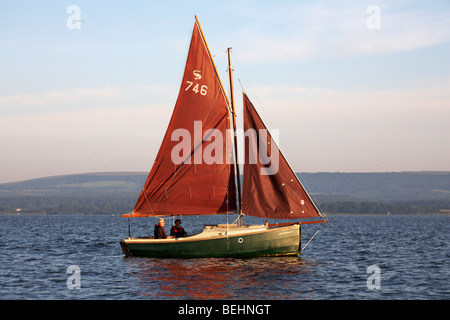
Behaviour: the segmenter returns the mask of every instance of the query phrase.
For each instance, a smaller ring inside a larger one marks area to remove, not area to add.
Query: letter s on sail
[[[201,70],[193,70],[193,75],[195,76],[195,80],[200,80],[202,78],[201,74]]]

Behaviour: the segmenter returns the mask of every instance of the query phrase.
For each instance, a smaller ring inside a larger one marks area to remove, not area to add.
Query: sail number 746
[[[198,93],[199,93],[204,96],[208,93],[207,92],[208,87],[205,85],[201,85],[201,87],[199,83],[194,84],[194,81],[191,81],[187,80],[186,83],[188,84],[186,88],[185,87],[185,91],[191,90],[197,94]],[[201,70],[194,70],[193,73],[195,80],[199,80],[202,78],[201,74]]]

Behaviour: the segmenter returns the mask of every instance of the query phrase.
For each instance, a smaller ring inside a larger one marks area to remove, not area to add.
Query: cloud
[[[316,116],[323,117],[339,115],[343,116],[352,115],[361,115],[370,116],[377,114],[384,116],[397,112],[408,112],[416,109],[432,118],[434,112],[449,113],[448,102],[450,98],[450,92],[448,88],[450,84],[450,77],[427,82],[418,82],[402,88],[381,89],[369,88],[336,88],[299,86],[294,84],[272,85],[259,85],[246,92],[257,105],[262,100],[265,108],[274,110],[274,117],[285,118],[286,113],[299,116]]]
[[[364,55],[385,54],[408,51],[440,44],[450,42],[450,10],[436,6],[431,6],[427,9],[410,7],[401,3],[396,6],[386,3],[374,6],[379,11],[367,10],[370,6],[366,3],[341,1],[337,3],[316,3],[290,4],[289,8],[277,5],[267,22],[263,23],[252,13],[247,13],[249,17],[248,22],[241,27],[238,32],[238,38],[243,44],[235,47],[249,48],[238,56],[246,62],[283,61],[288,62],[320,58],[341,57],[354,57]],[[374,15],[378,15],[379,28],[369,28],[368,24],[373,23]],[[253,27],[260,24],[265,25],[264,30]]]
[[[145,125],[155,119],[170,118],[172,99],[168,102],[163,98],[173,90],[163,85],[144,85],[133,87],[118,87],[106,85],[101,87],[93,88],[84,87],[67,89],[59,91],[40,92],[32,94],[20,94],[0,97],[0,104],[2,105],[0,123],[1,143],[10,145],[12,151],[14,145],[7,142],[17,139],[40,141],[57,141],[68,140],[88,141],[99,137],[99,141],[109,135],[117,136],[116,139],[122,140],[121,136],[131,139],[142,134],[150,128],[156,127],[161,130],[159,122]]]
[[[17,114],[0,117],[0,147],[2,154],[0,161],[1,174],[0,183],[7,181],[12,181],[50,175],[99,171],[149,171],[170,118],[171,109],[164,105],[152,104],[151,108],[143,106],[129,106],[121,108],[105,108],[38,114]]]
[[[421,83],[409,88],[385,90],[369,89],[347,89],[311,88],[293,85],[275,86],[258,86],[248,93],[268,128],[279,129],[281,148],[296,171],[357,171],[448,170],[450,158],[450,137],[448,133],[448,122],[450,111],[448,107],[450,78],[426,84]]]
[[[2,107],[0,114],[5,115],[11,114],[34,113],[44,113],[65,112],[70,109],[75,110],[93,110],[106,107],[112,108],[117,107],[133,106],[141,104],[146,104],[151,107],[150,101],[154,101],[161,102],[166,96],[174,93],[176,89],[171,88],[165,85],[142,85],[131,87],[120,87],[108,84],[96,87],[84,87],[68,88],[60,90],[44,91],[32,93],[23,93],[0,96],[0,104]]]
[[[170,118],[176,90],[164,85],[143,85],[132,87],[118,87],[109,85],[94,87],[82,87],[32,93],[0,96],[0,149],[3,155],[0,160],[2,172],[1,182],[74,172],[137,170],[145,171],[149,169]]]

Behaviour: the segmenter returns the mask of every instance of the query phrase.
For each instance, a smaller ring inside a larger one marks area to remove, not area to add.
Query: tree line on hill
[[[0,213],[30,213],[53,214],[117,214],[129,212],[133,209],[136,200],[135,196],[103,195],[105,196],[20,196],[16,197],[0,198]]]
[[[347,201],[345,202],[324,203],[319,206],[321,210],[326,213],[350,213],[373,214],[380,214],[384,213],[397,214],[413,214],[436,213],[440,213],[442,209],[438,202],[435,202],[427,204],[415,204],[410,202],[398,203],[390,203],[368,202]],[[450,204],[447,204],[445,207],[450,207]]]
[[[0,214],[13,213],[69,214],[120,214],[129,212],[133,209],[136,199],[136,195],[98,195],[96,196],[30,196],[0,197]],[[439,213],[444,209],[450,209],[450,200],[421,200],[423,201],[383,202],[357,201],[335,201],[331,202],[321,201],[318,202],[319,209],[323,212],[328,213],[373,214],[406,214]]]

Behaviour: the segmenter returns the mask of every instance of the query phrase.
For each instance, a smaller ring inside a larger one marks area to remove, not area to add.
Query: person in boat
[[[164,228],[165,223],[163,218],[160,218],[159,220],[159,224],[155,225],[154,236],[155,239],[167,239],[174,238],[171,236],[167,236],[167,235]]]
[[[174,238],[182,237],[186,237],[187,235],[187,233],[181,225],[181,221],[180,219],[176,219],[175,221],[175,225],[171,227],[170,235],[176,237]]]

